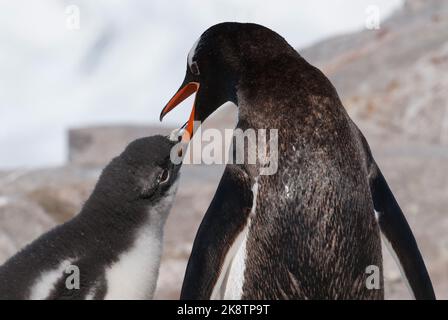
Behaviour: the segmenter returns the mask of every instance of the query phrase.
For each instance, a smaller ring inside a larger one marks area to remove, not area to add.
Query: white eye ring
[[[193,61],[190,66],[190,68],[191,72],[195,75],[200,75],[200,73],[198,65],[196,61]]]
[[[160,175],[159,174],[158,180],[159,184],[162,184],[168,182],[170,178],[170,174],[169,170],[165,169],[165,171],[164,169]]]

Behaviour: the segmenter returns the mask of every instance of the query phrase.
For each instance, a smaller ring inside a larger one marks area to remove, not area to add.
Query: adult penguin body
[[[63,225],[59,226],[40,237],[10,259],[0,269],[0,299],[151,299],[154,292],[159,269],[162,246],[163,227],[172,204],[177,184],[179,166],[170,162],[170,151],[174,143],[162,136],[154,136],[133,141],[120,156],[115,158],[104,170],[94,190],[78,215]]]
[[[188,55],[186,76],[181,88],[162,111],[161,118],[189,95],[197,91],[195,102],[183,140],[188,140],[194,132],[193,121],[203,121],[224,102],[233,102],[238,108],[238,129],[278,129],[278,171],[272,175],[260,175],[260,164],[233,164],[227,166],[213,200],[203,219],[195,239],[182,288],[181,299],[231,298],[236,299],[380,299],[384,298],[380,230],[391,243],[415,296],[422,299],[434,299],[431,282],[411,231],[399,207],[372,157],[367,143],[344,109],[334,87],[320,71],[306,62],[281,36],[266,28],[255,24],[225,23],[210,27],[197,41]],[[377,270],[379,283],[369,285],[371,270]]]

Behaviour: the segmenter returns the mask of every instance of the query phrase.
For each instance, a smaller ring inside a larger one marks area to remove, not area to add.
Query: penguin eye
[[[194,63],[193,61],[190,67],[191,72],[195,75],[199,75],[200,73],[199,68],[197,62],[194,61]]]
[[[170,173],[168,169],[164,169],[160,175],[159,174],[158,180],[158,184],[162,184],[166,183],[169,179],[170,177]]]

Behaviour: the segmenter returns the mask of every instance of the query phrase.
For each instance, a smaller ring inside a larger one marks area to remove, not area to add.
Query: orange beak
[[[200,83],[196,82],[189,82],[184,86],[180,88],[178,92],[174,95],[163,109],[160,115],[160,122],[164,116],[191,95],[199,90]],[[195,104],[194,102],[190,116],[185,129],[185,132],[182,137],[182,141],[186,142],[190,141],[193,134],[194,126]]]

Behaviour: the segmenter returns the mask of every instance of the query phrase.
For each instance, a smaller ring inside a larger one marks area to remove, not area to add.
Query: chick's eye
[[[193,62],[190,67],[191,71],[194,75],[198,75],[200,74],[199,69],[197,62]]]
[[[159,175],[158,179],[158,183],[161,184],[165,183],[169,180],[170,176],[169,172],[166,168],[165,171],[164,169],[160,175]]]

